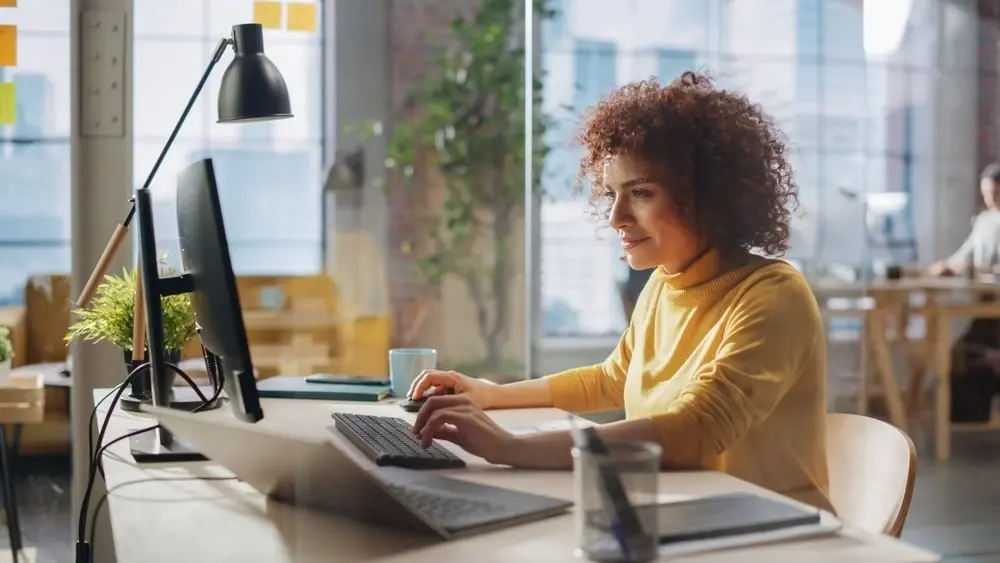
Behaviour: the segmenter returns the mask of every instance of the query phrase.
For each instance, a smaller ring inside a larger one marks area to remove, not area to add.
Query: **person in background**
[[[956,252],[946,259],[935,263],[929,269],[929,274],[937,276],[949,276],[963,273],[974,267],[978,270],[991,269],[1000,265],[1000,163],[991,163],[984,168],[980,176],[980,189],[986,209],[975,217],[970,234]]]
[[[1000,318],[975,318],[951,348],[951,420],[958,422],[985,422],[991,418],[993,396],[1000,390]],[[984,168],[980,176],[980,189],[986,208],[974,218],[971,232],[957,251],[948,258],[932,265],[928,273],[938,276],[950,276],[973,270],[995,270],[1000,264],[1000,163],[991,163]],[[994,294],[985,293],[978,296],[981,301],[996,301]]]
[[[653,270],[635,305],[634,314],[615,348],[603,363],[566,370],[543,378],[500,385],[448,371],[429,371],[416,378],[408,395],[415,400],[431,395],[419,412],[412,429],[426,447],[435,439],[448,440],[492,463],[522,468],[571,469],[571,435],[567,430],[515,436],[495,423],[483,409],[553,407],[579,413],[625,408],[625,420],[598,426],[604,440],[641,440],[661,444],[663,468],[712,468],[831,511],[826,456],[826,340],[818,304],[805,278],[786,261],[761,255],[780,256],[788,247],[791,213],[797,202],[797,191],[782,134],[758,106],[739,93],[715,88],[708,76],[688,72],[664,87],[653,79],[625,85],[597,104],[581,126],[579,139],[584,149],[580,178],[590,185],[590,201],[617,232],[630,267]],[[434,393],[449,388],[454,394]]]

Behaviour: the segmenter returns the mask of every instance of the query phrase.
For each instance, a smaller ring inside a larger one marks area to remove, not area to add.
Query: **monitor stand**
[[[212,404],[206,406],[196,392],[189,386],[175,386],[172,391],[172,396],[169,404],[169,408],[190,412],[196,409],[203,411],[210,410],[220,407],[224,400],[220,395]],[[130,392],[119,398],[118,404],[122,410],[130,412],[141,413],[143,405],[152,405],[152,398],[144,393],[140,395]],[[205,397],[210,398],[214,395],[215,391],[211,386],[199,386],[199,390]]]
[[[208,459],[187,443],[162,428],[152,430],[129,437],[131,454],[137,463],[171,463],[197,461],[204,461]]]

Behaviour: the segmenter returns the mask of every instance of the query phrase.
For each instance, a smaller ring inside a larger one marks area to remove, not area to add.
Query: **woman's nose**
[[[609,222],[612,227],[616,229],[626,228],[634,224],[634,219],[628,205],[625,203],[624,198],[616,200],[613,204],[610,211]]]

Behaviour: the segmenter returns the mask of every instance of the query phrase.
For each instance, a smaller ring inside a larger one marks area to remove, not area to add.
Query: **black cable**
[[[119,386],[100,400],[95,406],[91,413],[90,422],[93,423],[99,406],[110,396],[114,396],[97,437],[97,450],[93,451],[93,442],[89,441],[91,454],[88,472],[88,483],[82,499],[78,519],[78,524],[76,548],[76,563],[91,563],[93,550],[91,544],[83,539],[87,536],[87,516],[98,469],[103,474],[103,466],[99,459],[107,447],[125,438],[155,429],[158,425],[131,432],[112,441],[108,445],[103,445],[104,437],[110,422],[113,410],[118,403],[124,391],[141,372],[149,369],[149,362],[144,362],[133,369]],[[203,403],[193,411],[198,411],[213,404],[218,398],[223,388],[220,380],[214,390],[212,399],[207,398],[189,376],[177,366],[166,362],[167,367],[183,378],[195,391]],[[88,432],[93,432],[89,425]]]
[[[106,444],[100,445],[94,455],[94,459],[98,466],[98,470],[104,479],[102,458],[105,451],[111,446],[123,440],[133,436],[158,429],[161,425],[157,424],[156,425],[133,431],[118,437],[110,441]],[[213,396],[204,400],[203,403],[190,412],[197,413],[215,403],[220,397],[223,388],[220,384],[214,391]],[[174,366],[178,374],[191,386],[196,386],[194,382],[188,375],[178,368]]]
[[[101,405],[117,391],[118,387],[123,386],[128,380],[128,376],[124,381],[120,383],[110,391],[95,404],[90,415],[87,427],[88,429],[88,452],[94,452],[94,446],[93,427],[95,423],[97,413]]]

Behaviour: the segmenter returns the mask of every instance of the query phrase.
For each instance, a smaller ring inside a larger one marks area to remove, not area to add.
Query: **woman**
[[[743,96],[714,88],[709,78],[688,72],[664,88],[652,80],[626,85],[601,101],[585,120],[579,138],[585,150],[580,175],[592,185],[591,198],[619,234],[628,264],[634,269],[655,269],[637,302],[630,323],[612,354],[601,364],[573,369],[539,379],[498,386],[453,372],[434,371],[421,374],[409,392],[417,400],[433,388],[451,388],[455,394],[432,396],[419,412],[413,429],[426,446],[434,439],[448,440],[491,462],[525,468],[571,468],[571,438],[567,430],[515,436],[496,425],[482,409],[530,407],[555,407],[575,412],[625,408],[627,419],[598,428],[605,440],[645,440],[661,443],[664,468],[713,468],[830,511],[825,450],[826,360],[825,336],[817,304],[805,279],[788,263],[750,253],[780,254],[787,249],[791,209],[798,199],[782,137],[769,118]]]

